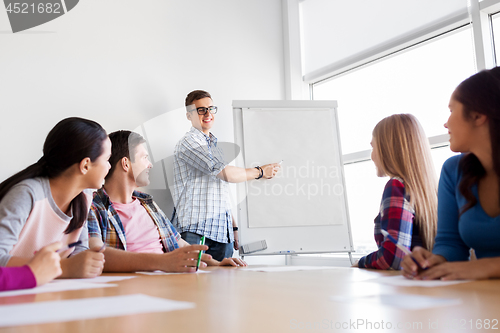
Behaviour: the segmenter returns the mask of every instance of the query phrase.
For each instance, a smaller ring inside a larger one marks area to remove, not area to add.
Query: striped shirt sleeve
[[[100,215],[99,214],[97,208],[93,205],[91,205],[87,218],[88,231],[89,237],[97,237],[102,239],[102,235],[99,220]]]
[[[178,157],[188,165],[200,171],[205,174],[210,174],[215,176],[221,172],[225,168],[226,164],[220,154],[212,152],[213,147],[210,147],[208,144],[200,145],[193,140],[185,140],[179,150]]]

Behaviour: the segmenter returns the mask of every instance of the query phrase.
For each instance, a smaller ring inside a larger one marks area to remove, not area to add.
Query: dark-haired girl
[[[443,166],[439,183],[438,196],[438,227],[435,245],[432,253],[421,248],[415,248],[412,254],[424,270],[419,269],[409,257],[404,259],[403,264],[404,275],[409,278],[454,280],[455,279],[484,279],[500,277],[500,67],[489,70],[481,71],[462,82],[452,94],[449,105],[451,113],[445,127],[449,130],[451,150],[462,154],[448,159]],[[472,248],[478,260],[470,259],[470,249]]]
[[[62,277],[96,277],[103,271],[104,255],[96,251],[87,250],[88,238],[86,220],[92,198],[91,189],[100,188],[110,167],[108,162],[111,152],[111,144],[104,129],[95,122],[80,118],[68,118],[61,121],[49,132],[43,147],[43,157],[36,163],[9,178],[0,184],[0,266],[25,266],[38,250],[56,241],[67,244],[82,240],[82,246],[75,250],[72,248],[60,253],[61,259]]]

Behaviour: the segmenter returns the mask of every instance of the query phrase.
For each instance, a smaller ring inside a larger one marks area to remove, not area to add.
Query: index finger
[[[404,275],[412,276],[412,277],[416,275],[418,270],[418,267],[414,260],[410,259],[410,255],[406,255],[408,256],[405,256],[401,265],[403,270]]]
[[[422,248],[418,248],[415,250],[411,252],[410,258],[414,263],[420,266],[419,268],[426,269],[429,267],[428,257],[432,254],[426,250]]]
[[[181,249],[186,252],[203,251],[204,251],[208,250],[208,246],[204,245],[198,245],[194,244],[196,245],[191,245],[183,247]]]
[[[51,251],[55,251],[61,248],[62,247],[62,243],[60,242],[55,242],[53,243],[48,245],[41,249],[42,250]]]
[[[187,267],[188,266],[196,267],[197,263],[198,256],[199,254],[198,253],[190,252],[189,256],[186,258],[185,259],[187,263]],[[200,268],[203,263],[205,263],[205,266],[207,262],[208,262],[212,259],[211,255],[203,253],[201,257]]]

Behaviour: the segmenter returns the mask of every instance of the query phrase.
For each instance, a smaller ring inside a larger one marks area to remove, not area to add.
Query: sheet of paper
[[[210,271],[205,271],[200,269],[196,272],[188,273],[190,272],[184,272],[172,273],[160,271],[159,270],[151,272],[140,271],[135,273],[147,275],[169,275],[188,274],[197,274],[210,273]]]
[[[470,280],[440,281],[442,280],[414,280],[408,279],[402,276],[391,276],[389,277],[383,277],[375,279],[364,281],[367,282],[375,282],[394,286],[409,287],[440,287],[462,283],[471,282]]]
[[[176,301],[160,298],[139,294],[132,295],[64,300],[45,302],[39,302],[0,306],[0,327],[47,323],[51,322],[55,322],[79,320],[121,316],[152,312],[159,312],[189,309],[196,307],[194,303]]]
[[[6,291],[0,292],[0,297],[13,296],[32,294],[51,292],[56,292],[69,290],[90,289],[95,288],[114,287],[118,285],[114,284],[110,284],[81,282],[81,280],[61,280],[53,281],[49,283],[35,288],[29,289]]]
[[[266,272],[284,272],[295,271],[316,270],[333,269],[336,267],[326,266],[275,266],[273,267],[250,267],[242,268],[239,270],[244,271]]]
[[[52,282],[57,283],[67,281],[81,282],[90,283],[105,283],[119,281],[135,278],[137,276],[99,276],[94,278],[76,279],[65,279],[55,280]]]
[[[409,310],[418,310],[435,307],[459,305],[463,302],[459,299],[447,298],[440,298],[427,296],[403,294],[382,294],[380,295],[358,296],[332,296],[331,300],[336,302],[360,304],[369,304],[377,306],[386,306]]]

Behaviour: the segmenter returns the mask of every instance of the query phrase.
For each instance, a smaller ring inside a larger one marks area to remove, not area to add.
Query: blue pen
[[[393,243],[401,250],[413,260],[421,270],[425,270],[428,268],[422,268],[421,266],[411,254],[411,251],[409,250],[405,247],[398,243],[396,239],[391,236],[387,231],[382,229],[381,232],[383,235]]]
[[[68,245],[63,247],[56,251],[58,253],[63,252],[71,248],[81,244],[82,242],[80,239],[79,241],[72,243],[68,244]]]

